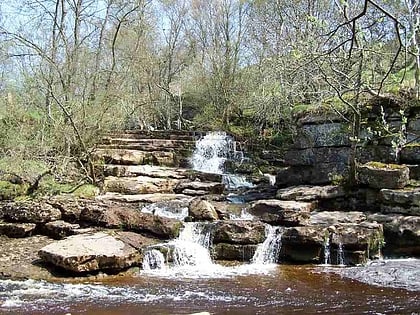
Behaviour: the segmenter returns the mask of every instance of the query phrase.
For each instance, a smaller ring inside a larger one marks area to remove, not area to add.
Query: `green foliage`
[[[0,200],[12,200],[20,196],[25,195],[27,191],[28,185],[18,184],[13,184],[7,181],[1,181],[0,179]]]

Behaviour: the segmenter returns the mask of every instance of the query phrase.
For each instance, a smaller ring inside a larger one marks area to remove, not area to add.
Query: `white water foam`
[[[266,225],[266,238],[264,242],[259,245],[252,259],[253,264],[262,265],[273,264],[277,262],[281,248],[281,228],[268,225]]]
[[[158,216],[176,219],[180,220],[184,220],[188,215],[188,207],[184,206],[180,205],[182,204],[176,205],[173,201],[171,204],[163,203],[155,203],[149,204],[145,206],[141,209],[141,212],[146,213],[150,213]]]

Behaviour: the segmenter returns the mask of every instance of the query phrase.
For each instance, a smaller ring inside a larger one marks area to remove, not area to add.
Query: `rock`
[[[341,223],[360,223],[367,220],[367,217],[365,213],[356,211],[351,211],[347,212],[341,211],[323,211],[321,212],[312,212],[310,219],[310,224],[317,225],[322,225],[326,226],[335,225]]]
[[[310,211],[314,209],[316,204],[307,202],[285,201],[273,199],[261,200],[252,203],[248,213],[260,218],[264,222],[275,225],[294,226],[304,225],[308,223],[310,215],[309,216]]]
[[[420,180],[420,164],[416,165],[407,165],[408,169],[409,167],[410,175],[410,179],[415,180]]]
[[[75,223],[80,221],[80,214],[84,208],[95,207],[99,205],[95,200],[78,198],[70,195],[59,195],[52,197],[45,201],[55,208],[60,210],[62,216],[61,218],[65,221],[71,223]]]
[[[115,165],[109,164],[104,166],[104,172],[106,176],[127,177],[132,177],[143,176],[157,178],[165,178],[180,179],[184,179],[188,177],[188,169],[180,169],[160,166],[148,165]]]
[[[101,270],[111,270],[116,271],[125,269],[132,266],[139,265],[141,261],[140,253],[134,248],[106,233],[102,232],[98,232],[94,234],[86,234],[71,236],[65,239],[48,245],[42,248],[38,253],[39,257],[44,261],[72,272],[78,273],[93,272]]]
[[[150,164],[157,165],[170,166],[174,166],[177,164],[174,152],[154,151],[144,151],[124,149],[97,149],[94,154],[95,159],[103,159],[106,163],[111,164],[134,165]]]
[[[62,239],[67,236],[78,234],[77,230],[81,229],[79,224],[74,224],[66,222],[62,220],[57,220],[59,221],[54,221],[46,223],[41,229],[41,233],[54,239]]]
[[[305,148],[322,147],[329,147],[350,146],[350,141],[348,135],[348,125],[341,122],[337,122],[325,123],[325,119],[322,124],[305,124],[297,130],[298,132],[294,146],[301,149]]]
[[[385,243],[384,252],[385,254],[399,257],[404,255],[411,256],[420,256],[420,216],[404,216],[396,214],[390,214],[386,215],[382,214],[372,214],[368,216],[368,220],[377,222],[383,225]]]
[[[351,151],[350,147],[323,147],[321,148],[311,148],[299,150],[290,150],[286,152],[284,158],[290,166],[316,166],[319,164],[348,164],[349,159]]]
[[[174,179],[158,178],[149,177],[145,176],[139,176],[137,177],[126,177],[122,178],[118,177],[109,177],[105,178],[104,185],[104,190],[108,192],[116,192],[126,194],[142,194],[165,193],[172,193],[174,189],[177,184],[178,180]]]
[[[334,226],[334,233],[332,233],[331,241],[331,245],[337,247],[341,244],[347,250],[357,251],[366,250],[369,256],[368,258],[372,258],[378,255],[384,241],[382,224],[371,222],[364,222],[362,223],[340,223]]]
[[[33,223],[39,224],[40,223],[44,223],[61,219],[61,213],[59,210],[44,202],[26,201],[22,202],[9,202],[3,206],[3,215],[5,220],[10,222]]]
[[[225,260],[246,261],[250,261],[253,257],[258,246],[259,245],[241,245],[237,244],[217,243],[212,249],[213,255],[213,259],[218,260]]]
[[[96,199],[98,201],[105,201],[103,202],[111,201],[129,203],[152,203],[164,201],[177,200],[190,200],[193,198],[184,194],[166,194],[164,193],[146,194],[127,195],[121,194],[108,192],[103,195],[97,196]]]
[[[214,207],[209,201],[199,198],[195,198],[190,202],[189,207],[189,215],[197,221],[201,221],[205,220],[212,221],[218,220],[218,215]]]
[[[416,144],[406,146],[401,149],[400,155],[400,159],[401,163],[412,164],[420,164],[420,144],[418,143],[414,143]]]
[[[218,182],[211,182],[189,181],[180,181],[176,186],[174,190],[176,194],[177,193],[183,193],[187,194],[188,191],[191,195],[191,191],[204,191],[208,193],[206,194],[222,194],[224,190],[224,186],[222,183]]]
[[[407,188],[403,190],[382,189],[380,192],[381,208],[381,212],[386,213],[400,213],[408,215],[420,215],[420,188]]]
[[[174,219],[157,216],[149,213],[143,213],[136,209],[127,206],[115,205],[105,205],[93,209],[85,208],[81,214],[81,220],[94,225],[103,227],[121,229],[129,231],[148,233],[164,239],[171,239],[177,237],[182,226],[181,221]]]
[[[11,238],[22,238],[26,237],[31,236],[34,231],[36,227],[36,224],[32,223],[9,223],[1,222],[0,220],[0,235],[4,235]]]
[[[23,238],[9,238],[5,236],[0,236],[0,279],[24,280],[31,279],[53,280],[56,277],[50,273],[45,267],[39,264],[39,258],[37,254],[38,250],[55,241],[45,236],[37,235],[29,236]]]
[[[396,155],[394,150],[391,145],[387,146],[383,145],[367,145],[362,147],[357,150],[357,161],[362,164],[367,163],[371,161],[381,161],[384,163],[391,163],[395,162]]]
[[[358,178],[361,183],[373,188],[379,189],[386,188],[392,189],[405,187],[408,183],[409,179],[409,171],[408,167],[400,165],[392,164],[386,164],[374,162],[369,163],[365,164],[358,167]]]
[[[325,243],[328,236],[327,228],[318,226],[305,226],[303,227],[293,227],[285,229],[281,237],[282,245],[280,252],[280,259],[288,261],[308,263],[320,263],[322,258]]]
[[[255,221],[228,220],[230,221],[218,221],[214,224],[212,229],[213,241],[214,244],[221,243],[240,244],[244,245],[253,244],[257,244],[262,243],[265,239],[265,226],[262,222]]]
[[[342,186],[332,185],[328,185],[326,186],[300,186],[290,187],[283,189],[277,190],[276,198],[284,200],[309,201],[312,201],[322,199],[331,199],[345,196],[345,192]]]
[[[246,204],[240,203],[242,204],[228,202],[226,201],[211,201],[211,203],[214,207],[217,213],[218,213],[219,219],[223,220],[227,220],[235,218],[239,218],[243,212],[243,211],[247,211],[248,205]]]

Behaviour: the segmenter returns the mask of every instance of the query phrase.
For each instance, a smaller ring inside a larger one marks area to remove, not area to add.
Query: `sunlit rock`
[[[216,211],[214,206],[208,201],[200,198],[195,198],[190,202],[189,207],[189,215],[195,220],[200,221],[204,220],[213,221],[218,220],[218,215]]]
[[[59,210],[44,202],[26,201],[21,202],[11,202],[3,205],[3,216],[5,220],[10,222],[33,223],[44,223],[61,219],[61,213]]]
[[[215,223],[212,228],[213,242],[216,243],[245,244],[258,244],[263,242],[265,238],[265,225],[258,221],[229,220],[230,221],[219,221]]]

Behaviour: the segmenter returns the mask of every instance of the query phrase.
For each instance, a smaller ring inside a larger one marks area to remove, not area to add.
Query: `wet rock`
[[[246,261],[250,261],[254,255],[258,245],[244,245],[234,244],[220,243],[215,245],[212,249],[213,255],[213,259],[218,260],[225,260]]]
[[[5,236],[0,236],[0,279],[11,279],[15,280],[30,279],[42,279],[49,280],[55,277],[50,272],[38,263],[39,259],[37,254],[38,250],[55,241],[45,236],[35,235],[31,236],[28,236],[24,238],[9,238]]]
[[[176,192],[174,193],[189,194],[194,193],[194,191],[203,191],[207,193],[208,194],[222,194],[224,190],[224,186],[222,183],[218,182],[212,182],[190,181],[180,181],[176,186],[174,190]]]
[[[44,223],[61,219],[61,213],[59,210],[44,202],[25,201],[23,202],[12,202],[8,203],[3,206],[3,215],[5,220],[10,222],[33,223]]]
[[[287,201],[272,199],[267,200],[260,200],[252,203],[250,208],[249,213],[257,217],[262,221],[273,225],[296,226],[308,224],[310,216],[310,211],[314,209],[316,204],[315,203],[305,202]]]
[[[156,178],[144,176],[140,176],[136,177],[126,177],[122,178],[118,177],[107,177],[104,182],[104,190],[108,192],[116,192],[126,194],[140,194],[163,193],[171,193],[174,189],[177,184],[178,180],[172,179],[160,178]]]
[[[304,263],[320,263],[322,258],[324,247],[329,234],[327,228],[318,226],[305,226],[303,227],[293,227],[285,229],[281,237],[282,245],[280,253],[280,259],[283,260]]]
[[[383,225],[385,244],[384,253],[388,255],[399,256],[409,255],[410,256],[420,256],[420,216],[404,216],[396,214],[390,214],[386,215],[382,214],[371,214],[368,216],[368,220],[377,222]]]
[[[367,220],[367,217],[365,213],[357,211],[350,211],[346,212],[342,211],[323,211],[319,212],[311,212],[310,223],[314,225],[322,225],[326,226],[335,225],[341,223],[360,223]]]
[[[418,165],[407,165],[410,171],[410,179],[415,180],[420,180],[420,164],[416,164]]]
[[[381,208],[381,212],[386,213],[400,213],[408,215],[420,215],[420,188],[407,188],[403,190],[382,189],[380,192]]]
[[[43,261],[48,262],[56,266],[75,273],[82,273],[103,270],[121,270],[141,263],[141,256],[137,250],[112,236],[103,232],[99,232],[94,234],[87,234],[71,236],[63,240],[47,245],[40,250],[38,254]]]
[[[36,227],[36,224],[32,223],[11,223],[1,222],[0,220],[0,235],[3,235],[12,238],[22,238],[26,237],[31,236],[34,231]]]
[[[317,200],[322,199],[331,199],[345,196],[345,192],[342,186],[333,185],[319,186],[307,186],[303,185],[301,186],[297,186],[281,189],[277,191],[276,198],[284,200],[309,201]]]
[[[199,221],[214,221],[219,219],[218,215],[213,205],[208,201],[201,198],[195,198],[190,202],[189,207],[189,214],[194,220]]]
[[[228,202],[218,201],[211,201],[211,203],[214,207],[217,213],[218,213],[219,219],[224,220],[228,220],[234,218],[239,218],[243,212],[244,210],[245,212],[249,205],[245,204],[241,203],[242,204]]]
[[[373,163],[375,164],[369,163],[359,166],[358,171],[358,178],[361,183],[369,186],[370,187],[379,189],[386,188],[392,189],[405,187],[408,183],[409,179],[409,171],[408,167],[400,165],[391,164]]]
[[[81,214],[81,220],[85,222],[98,226],[121,229],[129,231],[148,233],[164,239],[169,239],[177,237],[182,226],[181,221],[174,219],[162,217],[147,213],[143,213],[138,210],[137,209],[122,205],[105,205],[92,209],[93,208],[84,208]]]
[[[66,222],[62,220],[57,220],[59,221],[54,221],[46,223],[41,229],[41,233],[54,239],[62,239],[67,236],[78,234],[78,230],[80,229],[80,225],[78,224],[74,224]]]
[[[231,220],[229,221],[219,221],[214,224],[212,229],[213,241],[215,244],[219,243],[242,244],[257,244],[262,243],[265,239],[265,226],[263,223],[256,221],[249,221]]]

